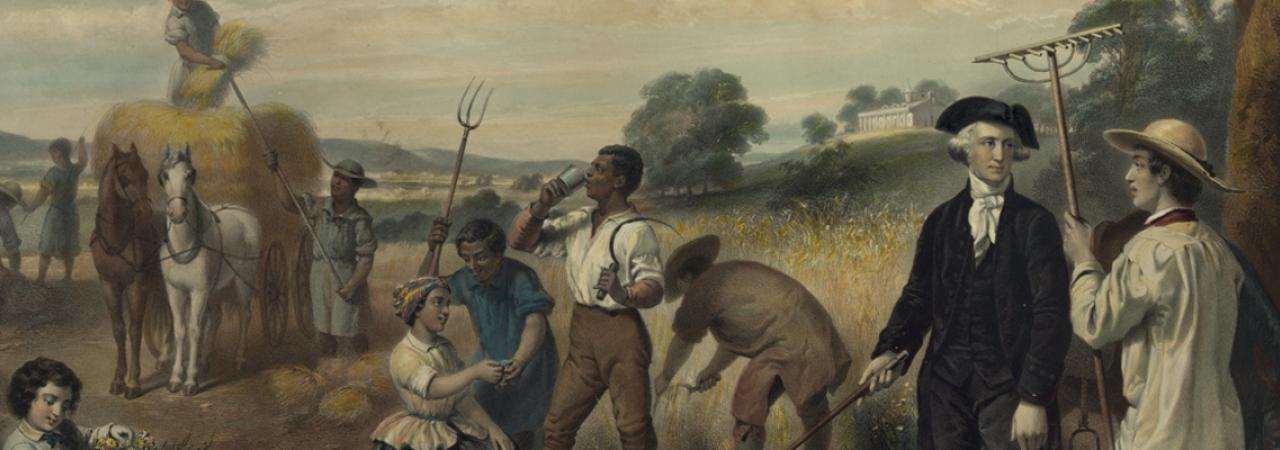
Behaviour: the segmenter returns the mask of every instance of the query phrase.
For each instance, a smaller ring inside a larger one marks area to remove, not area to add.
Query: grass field
[[[909,252],[923,214],[917,208],[880,206],[850,208],[841,214],[798,211],[765,214],[748,208],[719,214],[678,213],[668,216],[653,212],[674,224],[684,238],[660,230],[666,252],[686,239],[709,233],[721,236],[724,245],[721,260],[751,259],[779,268],[803,282],[829,310],[855,362],[851,374],[838,396],[851,392],[877,334],[886,319],[909,268]],[[693,395],[677,389],[658,402],[655,417],[661,448],[678,449],[731,448],[730,435],[733,420],[729,414],[733,386],[745,360],[741,360],[723,374],[724,381],[708,392]],[[914,413],[908,383],[836,419],[834,448],[914,448],[911,429]],[[402,336],[404,327],[391,315],[387,300],[394,285],[411,278],[425,250],[423,245],[395,244],[380,248],[371,284],[378,342],[385,346]],[[508,255],[527,263],[537,270],[545,287],[558,303],[550,318],[562,357],[567,351],[567,338],[571,307],[561,263],[514,252]],[[618,448],[607,395],[583,428],[579,438],[579,448],[604,449]],[[653,339],[655,355],[651,373],[656,374],[673,335],[670,326],[677,304],[671,302],[642,312]],[[779,448],[803,431],[791,405],[784,399],[770,412],[768,448]],[[466,311],[458,310],[451,319],[446,332],[465,356],[477,347]],[[700,346],[676,379],[692,378],[710,358],[714,348],[709,341]],[[447,272],[462,266],[451,248],[447,248],[441,265]]]
[[[927,210],[963,187],[964,167],[939,156],[937,133],[922,131],[894,131],[857,139],[852,157],[884,166],[889,182],[874,187],[871,192],[853,193],[836,199],[821,210],[801,208],[770,212],[762,205],[780,170],[766,162],[751,168],[741,189],[690,198],[676,197],[640,199],[642,213],[674,224],[680,235],[658,228],[666,255],[683,241],[705,234],[718,234],[722,241],[721,261],[739,259],[758,261],[780,269],[802,282],[826,306],[854,361],[850,375],[831,401],[833,405],[851,392],[908,273],[915,236]],[[710,391],[694,395],[677,388],[658,401],[654,418],[661,449],[730,449],[732,388],[746,360],[740,360],[723,373],[723,381]],[[835,449],[881,449],[914,448],[914,393],[908,376],[893,389],[845,412],[833,422]],[[413,277],[426,249],[424,243],[381,243],[370,282],[374,325],[372,335],[375,349],[384,351],[404,335],[405,327],[390,313],[389,298],[393,287]],[[360,193],[361,201],[378,221],[417,212],[437,215],[445,191],[431,186],[389,186]],[[507,255],[531,265],[558,304],[549,318],[562,356],[567,353],[568,327],[572,308],[561,261],[536,258],[518,251]],[[579,449],[619,449],[606,395],[579,434]],[[651,374],[657,373],[672,337],[671,322],[677,305],[671,302],[642,312],[655,346]],[[780,448],[804,431],[789,402],[782,399],[770,413],[767,448]],[[478,346],[466,310],[456,310],[446,332],[467,360]],[[86,243],[96,205],[94,182],[88,174],[82,180],[79,204],[83,247]],[[690,380],[708,361],[714,349],[709,339],[700,346],[675,381]],[[44,207],[20,225],[24,252],[30,254],[38,240]],[[503,200],[524,205],[534,194],[496,187]],[[446,273],[462,266],[451,246],[445,249],[441,267]],[[353,426],[361,436],[372,430],[381,417]],[[1036,169],[1019,167],[1020,186],[1027,186]],[[457,201],[479,190],[469,186],[459,191]],[[84,257],[76,272],[93,270]],[[563,207],[577,206],[584,200],[578,195]],[[25,180],[24,189],[33,193],[34,180]],[[1036,165],[1048,163],[1043,151]],[[22,213],[15,211],[15,221],[22,220]],[[389,404],[374,409],[395,408]]]

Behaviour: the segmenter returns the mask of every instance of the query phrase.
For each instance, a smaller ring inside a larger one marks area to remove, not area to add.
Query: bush
[[[875,181],[876,166],[859,166],[849,162],[849,156],[852,151],[850,144],[841,143],[831,147],[824,148],[807,161],[791,161],[784,163],[782,167],[786,175],[774,191],[774,197],[769,203],[771,208],[782,209],[800,204],[822,204],[838,196],[858,191]]]
[[[456,232],[462,225],[471,220],[479,218],[486,218],[492,220],[505,227],[512,222],[521,208],[512,201],[502,201],[501,197],[492,189],[484,189],[471,196],[464,198],[451,212],[452,231]],[[380,242],[423,242],[431,225],[438,215],[416,211],[404,215],[391,217],[376,221],[374,225],[374,233]]]
[[[510,187],[511,190],[522,191],[526,192],[538,190],[544,182],[543,175],[536,173],[517,177]]]

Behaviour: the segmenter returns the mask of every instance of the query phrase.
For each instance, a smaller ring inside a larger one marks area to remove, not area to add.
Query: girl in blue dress
[[[67,138],[58,138],[50,143],[49,154],[55,165],[49,169],[41,182],[37,196],[25,209],[29,213],[43,205],[45,201],[49,200],[49,209],[45,216],[39,246],[40,256],[37,283],[44,283],[46,273],[52,258],[56,256],[64,262],[64,281],[70,281],[75,256],[80,252],[79,243],[79,219],[76,207],[77,190],[79,178],[87,164],[87,152],[83,135],[77,143],[77,160],[74,164],[70,161],[71,143]]]

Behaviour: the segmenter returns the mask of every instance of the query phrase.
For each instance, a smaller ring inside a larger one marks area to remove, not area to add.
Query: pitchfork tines
[[[493,88],[491,88],[487,95],[478,119],[473,123],[471,123],[473,108],[479,94],[482,90],[485,82],[483,79],[472,93],[471,88],[475,80],[473,77],[464,91],[457,108],[457,119],[460,125],[468,130],[473,130],[479,127],[484,118],[490,98],[493,92]],[[467,106],[465,120],[462,111],[462,107],[465,102]],[[468,95],[472,98],[467,102]]]

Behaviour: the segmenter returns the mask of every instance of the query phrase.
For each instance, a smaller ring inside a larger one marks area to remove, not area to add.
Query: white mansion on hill
[[[933,127],[939,114],[944,110],[945,106],[936,101],[931,93],[922,99],[913,101],[908,96],[908,101],[904,103],[886,106],[878,109],[862,112],[857,115],[858,125],[858,132],[896,128],[916,127],[929,128]]]

